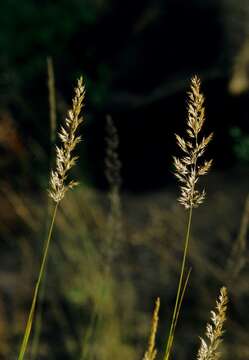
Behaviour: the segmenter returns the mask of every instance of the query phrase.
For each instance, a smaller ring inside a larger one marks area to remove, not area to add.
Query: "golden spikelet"
[[[50,185],[49,196],[58,204],[63,198],[67,190],[77,185],[77,182],[73,181],[67,181],[68,173],[70,169],[74,166],[78,157],[71,155],[76,146],[80,141],[81,137],[76,135],[77,130],[79,125],[83,122],[83,118],[79,116],[82,108],[85,92],[85,90],[82,77],[78,81],[75,90],[75,95],[73,99],[72,108],[68,112],[68,114],[66,118],[64,127],[61,127],[60,131],[59,136],[62,142],[62,146],[60,147],[56,146],[56,169],[51,172]]]
[[[156,348],[155,347],[155,342],[158,325],[159,317],[158,315],[160,307],[160,298],[157,298],[153,314],[151,327],[151,331],[148,343],[148,348],[144,355],[143,360],[155,360],[157,352]]]
[[[187,134],[188,136],[187,141],[176,134],[177,144],[184,153],[184,156],[180,159],[176,157],[173,157],[176,171],[175,174],[178,179],[181,183],[181,195],[179,198],[179,202],[187,209],[199,206],[203,201],[205,197],[205,191],[196,190],[196,184],[200,176],[205,175],[209,170],[213,160],[205,161],[200,166],[199,159],[203,154],[208,144],[211,140],[213,135],[212,133],[207,137],[199,138],[199,134],[202,129],[205,119],[204,97],[200,90],[201,81],[196,75],[191,79],[191,90],[189,93],[188,105]]]
[[[226,317],[227,304],[228,302],[227,291],[225,287],[221,287],[220,294],[218,299],[216,302],[216,312],[211,310],[211,318],[212,324],[207,324],[206,331],[206,336],[208,340],[208,344],[202,337],[201,340],[201,345],[197,357],[198,360],[217,360],[220,358],[220,354],[218,350],[219,346],[222,341],[222,336],[224,332],[223,327]]]

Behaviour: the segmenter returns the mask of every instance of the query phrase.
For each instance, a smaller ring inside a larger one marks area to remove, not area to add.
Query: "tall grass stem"
[[[48,98],[49,111],[50,133],[50,146],[51,152],[49,168],[49,175],[52,170],[54,156],[52,151],[54,147],[56,139],[57,118],[56,111],[57,108],[56,103],[56,94],[55,81],[53,60],[52,57],[47,57],[47,76]],[[45,293],[45,280],[46,274],[44,274],[44,279],[41,285],[40,294],[37,300],[37,313],[36,318],[34,322],[34,333],[32,341],[31,352],[31,358],[32,360],[36,359],[38,350],[41,331],[42,325],[42,304]],[[51,201],[47,201],[46,220],[45,222],[46,226],[46,233],[49,226],[50,215],[52,208]]]

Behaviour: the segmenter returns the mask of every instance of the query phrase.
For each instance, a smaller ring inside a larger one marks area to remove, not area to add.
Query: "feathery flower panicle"
[[[173,157],[176,171],[175,175],[181,183],[181,196],[179,197],[179,201],[186,209],[199,206],[205,198],[205,191],[196,190],[196,184],[200,176],[207,174],[212,164],[212,160],[204,161],[200,166],[199,159],[203,154],[208,144],[211,140],[213,135],[212,133],[206,137],[199,138],[199,133],[201,132],[205,119],[204,97],[200,90],[201,83],[199,77],[195,76],[191,80],[191,91],[189,92],[188,107],[187,132],[188,137],[186,140],[178,135],[176,135],[177,144],[184,153],[184,156],[180,159],[176,157]]]
[[[220,294],[218,299],[216,302],[216,312],[211,310],[211,318],[212,324],[207,324],[206,331],[206,336],[208,340],[208,344],[202,337],[201,340],[201,345],[197,356],[197,360],[217,360],[220,358],[220,354],[218,350],[219,346],[222,341],[222,336],[224,332],[223,327],[226,317],[227,304],[228,302],[227,291],[225,287],[221,287]]]
[[[106,140],[105,173],[106,177],[109,187],[109,193],[110,209],[108,223],[108,229],[107,233],[108,243],[107,252],[108,252],[107,256],[110,262],[117,253],[118,247],[122,243],[123,237],[122,214],[121,193],[120,195],[122,181],[121,174],[121,169],[122,165],[119,156],[119,135],[116,127],[111,117],[112,116],[107,115],[106,130],[107,133]]]
[[[158,315],[160,307],[160,298],[157,298],[155,305],[155,306],[152,319],[151,330],[150,336],[148,344],[148,349],[145,353],[143,359],[144,360],[155,360],[157,353],[157,351],[155,347],[155,342],[158,325],[159,317]]]
[[[72,102],[72,109],[69,110],[66,118],[64,128],[62,125],[59,135],[62,143],[61,147],[56,146],[56,169],[51,172],[50,185],[49,196],[58,204],[64,197],[67,190],[76,186],[78,182],[72,181],[67,181],[68,173],[70,169],[74,166],[78,158],[77,156],[73,156],[72,153],[76,146],[80,141],[81,137],[76,134],[79,125],[82,123],[83,119],[80,115],[83,104],[84,97],[85,93],[85,88],[83,84],[82,76],[78,81],[75,90],[75,95]]]
[[[121,163],[119,157],[118,151],[119,143],[119,139],[118,132],[111,117],[108,114],[107,118],[106,129],[107,133],[106,142],[107,146],[106,147],[106,154],[105,161],[106,169],[105,171],[106,177],[109,183],[110,187],[115,187],[119,189],[121,185],[121,181],[122,182],[120,173],[121,167]]]

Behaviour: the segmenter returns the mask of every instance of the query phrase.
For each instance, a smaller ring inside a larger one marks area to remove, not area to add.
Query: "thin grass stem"
[[[170,329],[167,341],[166,350],[164,358],[164,360],[169,360],[169,357],[172,349],[173,341],[172,337],[174,334],[174,330],[176,326],[177,319],[179,315],[180,308],[178,307],[180,306],[182,301],[181,298],[181,294],[185,292],[184,288],[183,286],[183,291],[182,288],[183,278],[185,270],[185,267],[188,250],[189,243],[192,218],[193,207],[191,206],[189,210],[188,222],[185,240],[183,258],[181,265],[181,270],[178,285],[177,294],[172,318],[171,323]]]
[[[37,281],[35,287],[33,298],[26,326],[25,331],[20,349],[19,355],[18,356],[18,360],[23,360],[26,352],[29,340],[33,322],[34,314],[38,297],[41,283],[45,270],[48,254],[48,252],[50,245],[53,229],[58,207],[58,203],[56,203],[54,209],[52,217],[48,235],[44,248],[44,250],[41,264]]]
[[[36,316],[34,320],[34,328],[32,341],[31,348],[30,360],[35,360],[37,357],[40,340],[41,331],[42,327],[42,305],[45,293],[46,281],[46,271],[45,271],[43,276],[43,280],[40,287],[40,291],[39,295],[37,299],[36,312]]]
[[[181,294],[177,311],[174,322],[173,327],[172,333],[170,339],[170,344],[169,346],[170,352],[173,346],[174,337],[176,326],[177,325],[180,312],[187,287],[189,280],[189,279],[191,272],[191,268],[188,272],[188,273],[184,282],[183,287]]]

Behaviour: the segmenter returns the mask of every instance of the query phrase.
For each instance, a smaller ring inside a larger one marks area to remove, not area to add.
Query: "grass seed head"
[[[201,81],[198,77],[194,76],[191,80],[190,92],[188,94],[188,107],[187,130],[187,137],[185,139],[176,134],[176,140],[178,145],[184,154],[182,158],[173,157],[175,169],[175,175],[181,183],[181,196],[179,197],[179,201],[186,209],[199,206],[205,200],[205,191],[200,191],[196,189],[196,184],[200,176],[207,174],[212,164],[212,160],[205,161],[200,165],[200,159],[203,155],[209,142],[211,141],[213,134],[211,133],[208,137],[203,136],[200,140],[200,135],[205,119],[204,97],[200,90]]]
[[[57,203],[61,201],[64,197],[68,189],[71,189],[77,185],[78,183],[74,181],[67,181],[68,173],[70,169],[74,166],[78,158],[77,156],[73,156],[73,152],[77,144],[81,141],[81,137],[77,135],[77,130],[83,119],[80,115],[83,106],[83,102],[85,94],[85,88],[83,84],[82,76],[78,81],[75,90],[75,95],[72,101],[72,108],[68,112],[65,122],[64,126],[61,127],[59,134],[62,144],[60,147],[56,146],[56,168],[51,173],[49,194],[52,199]]]
[[[221,287],[220,294],[218,299],[216,302],[216,312],[211,310],[211,318],[212,324],[207,324],[206,331],[206,336],[208,340],[207,342],[201,337],[201,345],[197,356],[197,360],[217,360],[220,358],[219,347],[222,341],[222,336],[224,332],[223,328],[226,317],[227,304],[228,302],[227,291],[225,287]]]

